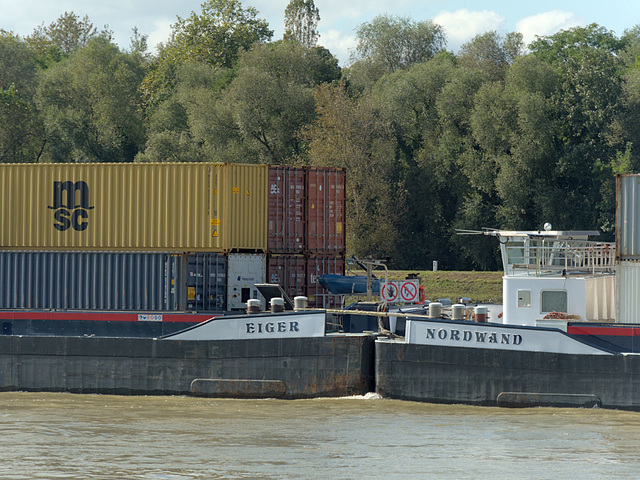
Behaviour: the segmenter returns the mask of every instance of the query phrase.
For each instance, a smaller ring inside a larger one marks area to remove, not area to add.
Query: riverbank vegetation
[[[502,280],[503,272],[483,271],[414,271],[408,271],[390,270],[388,276],[389,281],[397,281],[409,278],[419,278],[421,284],[424,289],[426,300],[435,301],[442,299],[450,299],[454,304],[462,297],[468,298],[474,303],[502,303]],[[376,270],[375,274],[381,278],[385,277],[381,270]],[[354,271],[349,274],[366,275],[365,271]]]
[[[258,11],[235,0],[205,0],[201,11],[175,21],[171,36],[155,53],[149,53],[145,35],[134,30],[129,48],[122,48],[113,43],[108,27],[98,31],[88,18],[66,13],[50,25],[43,25],[25,38],[0,30],[0,163],[49,162],[224,162],[336,166],[347,168],[347,255],[387,259],[391,269],[427,269],[435,259],[445,270],[496,270],[501,267],[495,238],[456,236],[456,230],[489,227],[538,230],[548,221],[557,229],[599,229],[605,240],[613,240],[615,175],[640,169],[640,26],[632,27],[619,37],[597,24],[562,31],[524,46],[520,33],[500,35],[494,31],[479,35],[455,52],[447,50],[446,32],[436,23],[381,15],[356,29],[357,46],[348,65],[341,67],[329,50],[317,45],[319,13],[312,0],[292,0],[285,13],[287,32],[278,40]]]

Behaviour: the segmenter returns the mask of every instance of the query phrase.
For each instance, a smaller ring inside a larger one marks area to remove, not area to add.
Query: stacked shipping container
[[[2,270],[0,308],[42,308],[218,311],[246,306],[246,295],[255,296],[248,284],[278,279],[290,296],[308,295],[313,306],[323,307],[336,306],[336,300],[325,296],[314,279],[324,273],[344,273],[345,173],[343,169],[221,164],[46,164],[0,165],[0,266]],[[49,294],[42,287],[48,283],[66,287]],[[262,271],[254,265],[262,262]]]
[[[306,168],[282,166],[270,166],[269,171],[269,221],[268,262],[267,279],[269,283],[279,283],[291,298],[300,295],[308,296],[310,307],[333,308],[339,306],[340,297],[328,294],[317,282],[318,275],[333,273],[344,274],[345,236],[344,232],[346,195],[345,190],[346,175],[344,169],[312,167]]]
[[[615,300],[615,318],[618,323],[637,323],[638,311],[640,311],[640,297],[637,292],[640,287],[640,223],[637,219],[640,211],[640,175],[634,174],[617,174],[616,179],[616,275]]]
[[[93,310],[170,311],[220,311],[225,309],[226,279],[226,256],[215,253],[182,254],[151,252],[118,252],[0,251],[0,309]]]
[[[308,234],[307,239],[307,248],[312,254],[344,256],[345,248],[345,236],[344,232],[345,214],[345,176],[344,171],[331,168],[322,168],[314,167],[307,170],[307,196],[308,200],[307,211]]]
[[[266,250],[266,184],[267,167],[258,165],[195,164],[26,164],[24,165],[0,165],[0,201],[3,207],[0,211],[0,245],[2,249],[45,250],[154,251],[223,252],[240,249],[262,251]]]

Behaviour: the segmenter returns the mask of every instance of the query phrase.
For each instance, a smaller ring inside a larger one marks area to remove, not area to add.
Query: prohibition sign
[[[398,289],[396,285],[391,282],[385,283],[382,287],[382,295],[383,299],[389,302],[392,302],[396,300],[398,295]]]
[[[400,295],[403,301],[411,302],[415,301],[417,297],[418,289],[415,283],[410,282],[406,282],[401,285],[400,291]]]

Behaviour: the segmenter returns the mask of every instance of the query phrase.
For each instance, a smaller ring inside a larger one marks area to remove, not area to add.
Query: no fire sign
[[[407,280],[403,281],[381,283],[380,297],[389,303],[417,303],[419,300],[419,280]]]

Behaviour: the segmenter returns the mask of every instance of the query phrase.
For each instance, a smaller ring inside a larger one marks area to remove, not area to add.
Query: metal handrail
[[[550,245],[542,243],[526,246],[506,246],[507,262],[513,271],[527,271],[538,276],[559,273],[566,275],[590,273],[595,275],[601,273],[612,273],[615,267],[615,244],[599,242],[586,242],[578,244]]]

